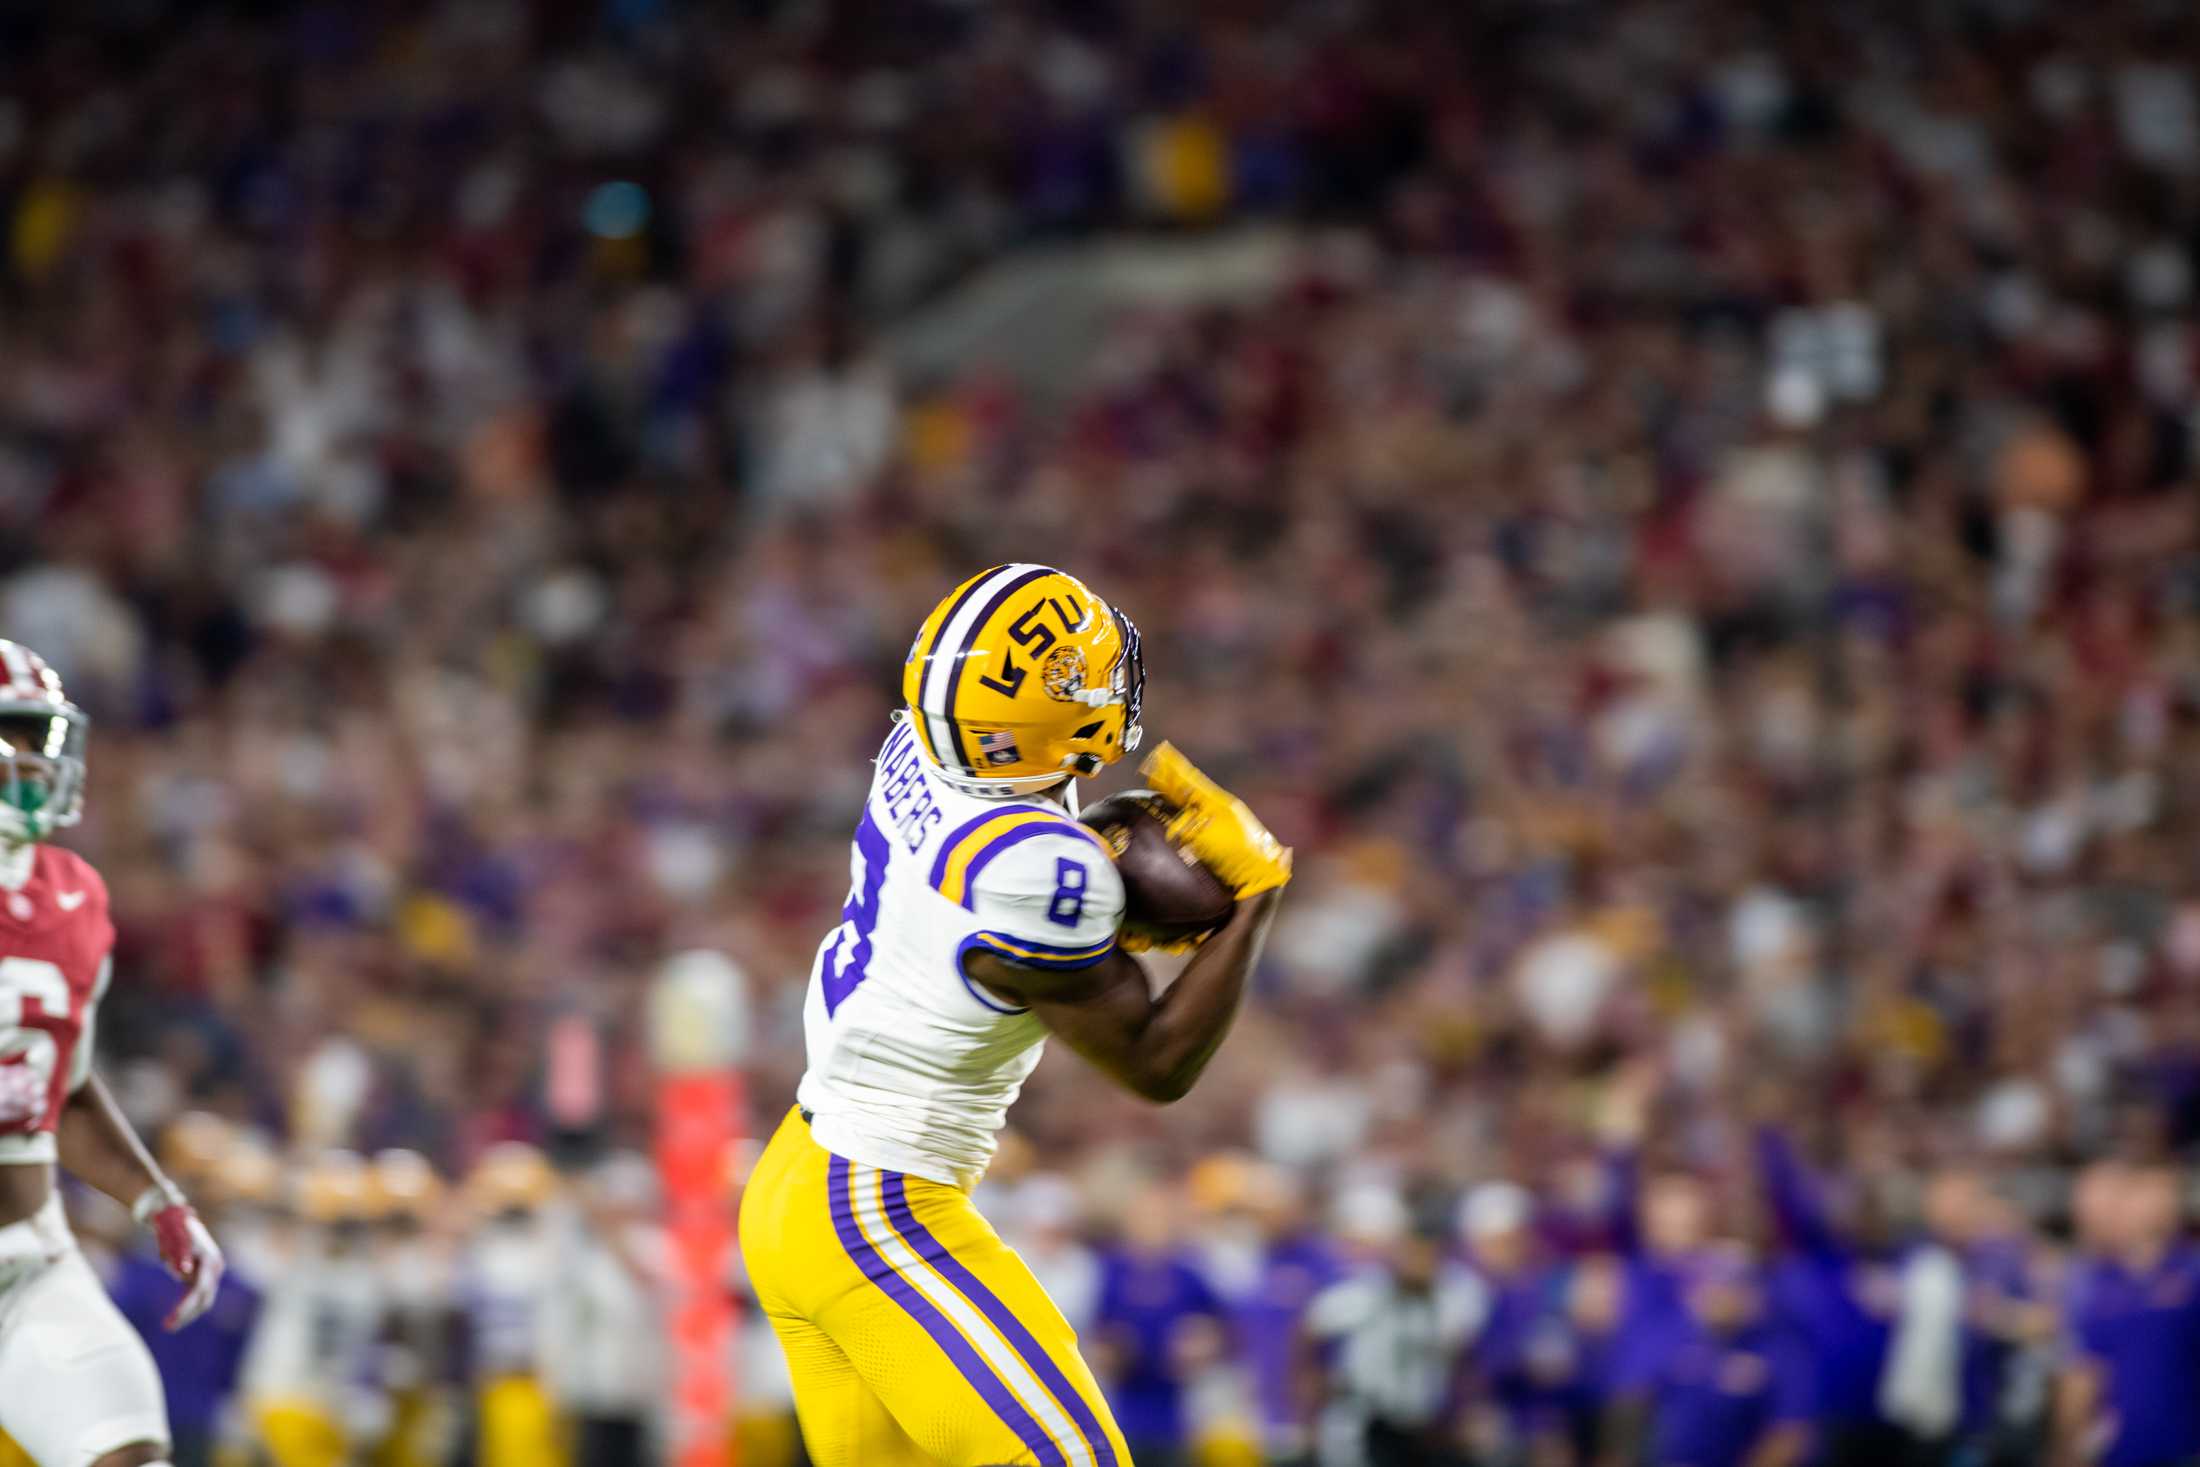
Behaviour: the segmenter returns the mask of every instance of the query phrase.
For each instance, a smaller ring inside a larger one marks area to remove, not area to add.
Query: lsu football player
[[[442,1224],[447,1192],[432,1164],[416,1150],[393,1148],[376,1153],[368,1167],[376,1229],[373,1254],[385,1309],[382,1345],[382,1375],[389,1389],[391,1414],[388,1432],[372,1453],[374,1467],[429,1467],[450,1455],[445,1445],[453,1431],[445,1384],[452,1330],[449,1300],[453,1266]]]
[[[1159,994],[1122,935],[1126,893],[1107,845],[1075,819],[1075,785],[1138,747],[1144,672],[1136,627],[1074,577],[1045,565],[1013,564],[987,570],[956,587],[923,622],[904,667],[904,710],[885,741],[853,841],[851,891],[814,961],[805,1014],[808,1068],[789,1114],[755,1166],[741,1208],[741,1238],[750,1280],[787,1356],[802,1433],[816,1467],[1027,1464],[1110,1467],[1130,1462],[1121,1434],[1060,1310],[970,1201],[1011,1105],[1051,1032],[1121,1085],[1158,1102],[1185,1095],[1224,1039],[1291,871],[1290,856],[1251,813],[1165,744],[1143,767],[1151,785],[1178,810],[1171,833],[1239,898],[1228,922],[1205,939],[1175,982]]]
[[[171,1330],[187,1324],[213,1303],[223,1268],[221,1252],[176,1185],[147,1152],[91,1067],[95,1010],[109,983],[114,932],[105,885],[88,862],[47,841],[82,816],[88,722],[46,662],[19,644],[0,640],[0,1428],[41,1467],[140,1467],[168,1461],[170,1446],[162,1383],[142,1340],[119,1312],[71,1236],[55,1177],[56,1164],[128,1208],[139,1224],[152,1226],[162,1262],[188,1289],[165,1322]]]
[[[247,1350],[242,1373],[245,1411],[272,1467],[346,1467],[386,1430],[389,1411],[380,1371],[385,1295],[370,1248],[377,1203],[371,1174],[364,1159],[345,1149],[315,1154],[291,1174],[292,1205],[298,1222],[295,1240],[280,1273],[267,1281],[260,1323]]]
[[[559,1194],[559,1176],[543,1152],[527,1143],[509,1141],[490,1146],[465,1180],[466,1203],[478,1222],[459,1268],[459,1290],[473,1377],[476,1467],[562,1467],[570,1460],[561,1420],[545,1382],[545,1357],[555,1346],[553,1312],[548,1306],[558,1264],[551,1210]]]

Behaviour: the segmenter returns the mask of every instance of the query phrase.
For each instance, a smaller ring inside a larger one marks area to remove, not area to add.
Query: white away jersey
[[[982,945],[1026,966],[1065,969],[1096,964],[1113,949],[1125,906],[1121,881],[1105,843],[1048,799],[986,800],[960,792],[936,777],[903,721],[884,744],[852,849],[852,883],[840,924],[824,939],[813,968],[805,1013],[808,1068],[798,1094],[820,1146],[854,1161],[966,1188],[983,1175],[1007,1110],[1042,1053],[1043,1028],[1035,1018],[967,980],[960,965],[965,950]]]

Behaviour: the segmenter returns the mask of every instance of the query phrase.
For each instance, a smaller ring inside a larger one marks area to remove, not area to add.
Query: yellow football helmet
[[[296,1211],[309,1222],[329,1226],[363,1223],[372,1218],[374,1206],[368,1169],[363,1159],[355,1152],[333,1148],[311,1158],[302,1169],[293,1174],[293,1191]]]
[[[275,1152],[261,1136],[241,1131],[235,1137],[217,1177],[216,1198],[230,1203],[275,1208],[289,1206],[290,1199],[285,1196],[285,1171]]]
[[[541,1150],[524,1142],[507,1141],[491,1145],[464,1180],[465,1199],[478,1214],[486,1216],[509,1210],[531,1210],[549,1202],[559,1188],[557,1174]]]
[[[409,1221],[423,1225],[431,1220],[443,1200],[443,1183],[431,1163],[417,1151],[391,1147],[376,1154],[369,1165],[369,1187],[376,1214],[383,1221]]]
[[[1139,634],[1131,621],[1072,576],[1047,566],[1018,563],[991,568],[965,581],[937,605],[921,626],[905,664],[903,695],[927,756],[950,784],[971,794],[997,798],[1047,788],[1069,775],[1092,775],[1138,746],[1144,675]]]
[[[170,1121],[160,1140],[159,1159],[165,1172],[187,1190],[198,1190],[217,1179],[237,1140],[233,1126],[210,1112],[193,1110],[182,1113]]]

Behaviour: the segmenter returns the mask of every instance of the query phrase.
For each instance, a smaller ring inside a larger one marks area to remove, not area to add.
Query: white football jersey
[[[345,1416],[379,1380],[378,1364],[387,1302],[379,1272],[365,1252],[329,1253],[322,1239],[308,1240],[281,1276],[264,1282],[265,1296],[241,1369],[244,1394],[259,1403],[296,1399],[312,1401],[333,1416]]]
[[[840,924],[825,938],[813,967],[805,1015],[808,1068],[798,1095],[819,1145],[850,1160],[955,1186],[972,1186],[989,1163],[1008,1108],[1042,1053],[1043,1028],[1037,1019],[967,980],[961,966],[964,952],[982,946],[1024,966],[1065,970],[1099,963],[1114,948],[1124,909],[1123,887],[1106,844],[1045,797],[989,801],[951,788],[927,763],[907,722],[899,722],[883,746],[852,849],[852,883]]]

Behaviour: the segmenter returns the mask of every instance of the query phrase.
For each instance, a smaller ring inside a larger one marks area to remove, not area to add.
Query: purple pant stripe
[[[834,1225],[843,1248],[868,1279],[883,1290],[934,1339],[958,1370],[1045,1467],[1066,1467],[1066,1459],[1055,1443],[991,1371],[953,1324],[887,1262],[864,1236],[856,1218],[851,1189],[850,1162],[836,1155],[829,1162],[829,1196]],[[890,1185],[899,1190],[900,1174],[885,1173]]]
[[[884,1174],[887,1219],[920,1256],[956,1285],[999,1331],[1071,1417],[1093,1451],[1098,1467],[1115,1467],[1117,1460],[1109,1439],[1091,1407],[1021,1321],[915,1217],[907,1196],[904,1176],[897,1173]]]

